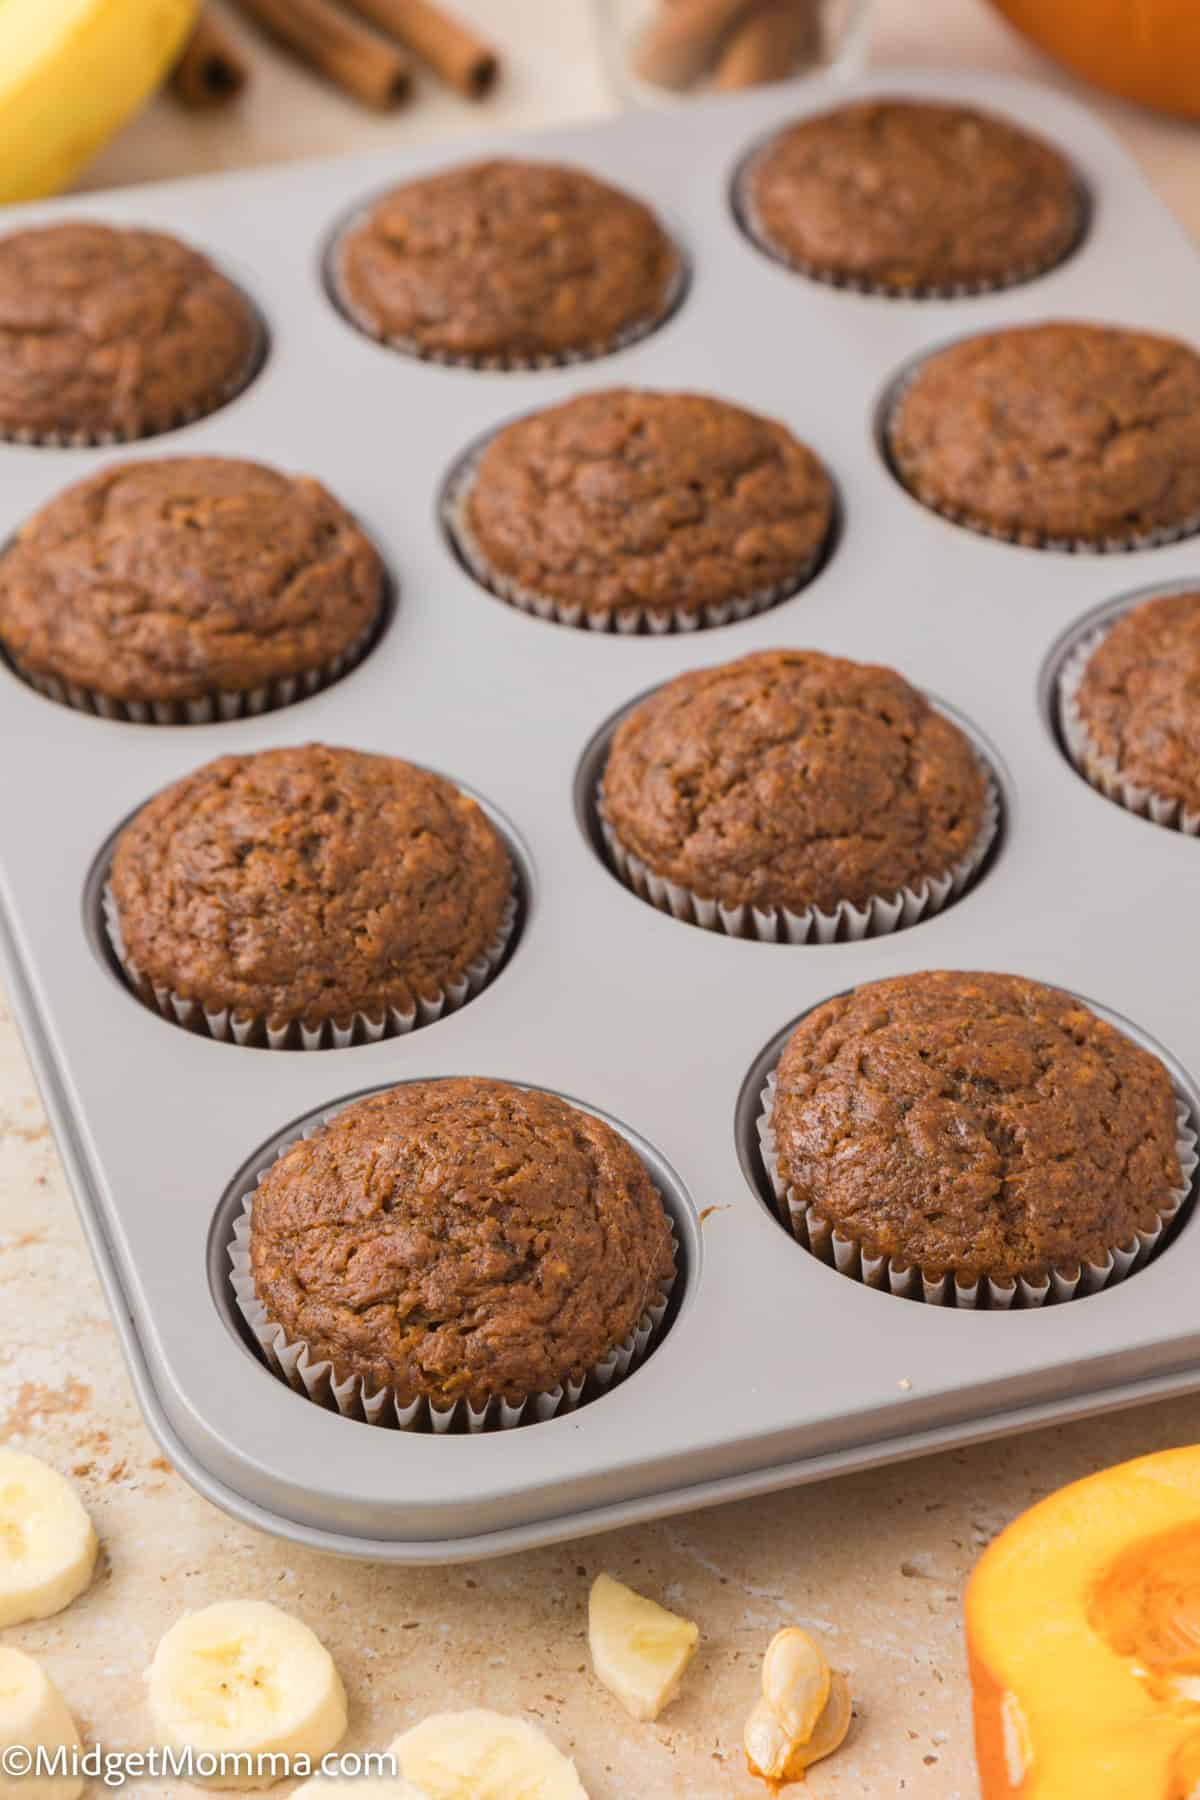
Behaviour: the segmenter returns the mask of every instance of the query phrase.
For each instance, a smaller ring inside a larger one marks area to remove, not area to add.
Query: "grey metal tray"
[[[260,302],[272,339],[259,379],[225,411],[127,453],[229,452],[318,473],[362,518],[392,566],[401,596],[389,630],[359,669],[315,698],[255,720],[181,728],[110,723],[52,704],[0,669],[3,807],[0,937],[10,986],[146,1417],[176,1466],[212,1500],[269,1530],[347,1554],[412,1563],[474,1558],[1200,1385],[1199,1224],[1187,1223],[1155,1262],[1107,1293],[1038,1311],[962,1313],[873,1293],[826,1268],[789,1240],[747,1178],[739,1146],[739,1096],[757,1057],[790,1019],[860,980],[933,966],[1006,968],[1070,987],[1122,1015],[1174,1056],[1177,1081],[1200,1071],[1200,1010],[1192,968],[1197,842],[1137,820],[1084,785],[1052,741],[1045,691],[1046,660],[1079,616],[1125,593],[1200,574],[1200,539],[1122,556],[1046,554],[986,540],[936,519],[901,492],[877,453],[875,414],[890,377],[914,354],[968,331],[1050,315],[1099,317],[1189,335],[1200,315],[1200,262],[1119,148],[1089,115],[1064,98],[1009,80],[958,77],[954,92],[1022,119],[1071,150],[1095,201],[1086,244],[1057,272],[989,298],[894,303],[819,287],[769,261],[744,239],[729,210],[729,179],[745,148],[798,105],[785,89],[597,126],[98,195],[10,214],[5,224],[71,214],[164,226],[205,246]],[[578,1097],[638,1132],[678,1176],[687,1276],[676,1319],[658,1350],[624,1385],[569,1417],[484,1437],[404,1435],[342,1420],[290,1392],[253,1355],[223,1306],[213,1222],[241,1166],[298,1116],[390,1080],[470,1071],[538,1083]],[[176,1029],[138,1004],[98,950],[91,896],[101,846],[124,817],[160,786],[218,753],[318,739],[407,755],[468,783],[509,819],[529,865],[527,917],[509,966],[463,1011],[401,1040],[311,1054],[243,1049]],[[983,879],[943,915],[889,938],[796,948],[733,940],[675,922],[628,893],[597,859],[575,804],[579,763],[598,729],[635,696],[677,672],[781,643],[889,662],[958,711],[991,747],[1006,795],[1005,839]],[[821,452],[838,478],[844,516],[837,550],[810,589],[753,620],[685,637],[608,637],[531,620],[484,593],[453,558],[437,521],[441,481],[465,447],[502,420],[583,389],[617,383],[703,388],[780,417]],[[578,160],[656,203],[693,260],[692,290],[665,328],[608,360],[528,375],[454,372],[386,351],[349,328],[323,293],[320,256],[330,228],[363,196],[403,175],[511,142],[515,152]],[[0,447],[0,533],[112,452]],[[914,72],[861,87],[941,93],[947,78]]]

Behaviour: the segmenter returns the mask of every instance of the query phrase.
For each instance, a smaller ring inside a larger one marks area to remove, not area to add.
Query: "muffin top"
[[[396,188],[375,203],[361,221],[351,226],[338,247],[336,277],[343,300],[364,330],[424,354],[473,361],[518,361],[602,351],[636,328],[647,327],[663,315],[680,274],[679,254],[654,215],[641,201],[574,168],[539,162],[492,160],[459,166]]]
[[[956,285],[998,284],[1048,268],[1067,253],[1079,232],[1080,204],[1073,168],[1059,152],[1010,121],[969,108],[892,98],[862,100],[797,122],[775,137],[750,167],[747,198],[753,225],[770,249],[820,274],[860,280],[889,292],[910,293]]]
[[[1182,805],[1189,812],[1200,812],[1200,591],[1155,597],[1136,606],[1117,620],[1089,659],[1076,695],[1076,704],[1093,747],[1116,764],[1122,776]]]
[[[63,491],[29,521],[0,561],[0,641],[25,672],[56,678],[121,701],[185,701],[222,692],[247,692],[266,682],[321,669],[369,632],[383,604],[385,576],[381,559],[349,513],[313,478],[289,476],[255,463],[219,458],[181,458],[117,463]]]
[[[596,614],[634,607],[652,612],[692,614],[802,579],[830,533],[834,501],[831,480],[817,456],[781,425],[726,402],[700,395],[617,389],[591,392],[518,420],[494,435],[481,455],[462,509],[461,524],[484,569],[535,594]]]
[[[1180,341],[1123,329],[1071,322],[1053,322],[973,336],[928,357],[899,398],[887,431],[894,464],[901,479],[924,503],[972,526],[1031,542],[1075,540],[1099,546],[1190,526],[1200,513],[1200,356]]]
[[[636,1153],[615,1129],[551,1094],[485,1079],[456,1078],[411,1082],[356,1102],[279,1158],[255,1191],[251,1227],[251,1267],[258,1300],[292,1342],[305,1342],[315,1360],[331,1360],[341,1380],[359,1376],[373,1389],[390,1387],[403,1405],[421,1396],[442,1408],[465,1396],[475,1407],[500,1394],[514,1401],[581,1377],[631,1334],[668,1287],[675,1268],[670,1229],[661,1201]]]
[[[986,778],[967,737],[894,671],[807,651],[775,650],[676,677],[636,706],[615,732],[603,780],[602,803],[611,830],[654,873],[724,905],[831,911],[842,901],[861,905],[950,870],[975,844],[985,823]]]
[[[780,1176],[796,1196],[869,1254],[934,1274],[1036,1279],[1086,1262],[1103,1264],[1109,1250],[1128,1243],[1139,1228],[1154,1230],[1181,1181],[1173,1087],[1163,1064],[1072,996],[1028,979],[993,973],[933,972],[878,981],[826,1002],[801,1020],[780,1058],[773,1114]]]
[[[283,1024],[348,1023],[357,1012],[378,1019],[388,1007],[409,1014],[418,997],[435,998],[497,940],[510,901],[513,871],[501,838],[477,804],[444,778],[400,759],[315,745],[220,757],[155,795],[120,833],[112,864],[111,888],[127,960],[142,979],[216,1011]]]
[[[0,436],[128,440],[162,431],[222,404],[249,374],[261,333],[256,316],[243,294],[200,253],[164,233],[109,227],[80,221],[18,231],[0,239]]]

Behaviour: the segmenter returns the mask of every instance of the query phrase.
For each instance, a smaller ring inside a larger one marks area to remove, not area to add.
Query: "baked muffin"
[[[829,1227],[864,1256],[968,1286],[983,1277],[1007,1290],[1020,1278],[1038,1285],[1057,1272],[1070,1277],[1084,1265],[1103,1269],[1116,1249],[1154,1238],[1178,1207],[1183,1184],[1173,1086],[1164,1064],[1069,994],[1014,975],[938,971],[873,982],[826,1002],[802,1019],[782,1052],[771,1111],[778,1179],[802,1238]]]
[[[1088,658],[1073,696],[1073,712],[1083,734],[1079,749],[1084,772],[1109,790],[1114,777],[1120,789],[1130,784],[1167,803],[1172,824],[1181,816],[1200,822],[1200,591],[1165,595],[1146,600],[1120,617]]]
[[[900,480],[927,506],[977,530],[1032,545],[1077,544],[1090,549],[1120,549],[1189,532],[1200,520],[1200,355],[1182,342],[1137,331],[1074,322],[1053,322],[973,336],[929,356],[900,393],[886,430],[891,457]]]
[[[168,1014],[242,1041],[294,1044],[338,1040],[329,1028],[375,1037],[409,1029],[466,1000],[498,965],[512,921],[513,872],[504,843],[479,806],[441,776],[396,758],[312,745],[221,757],[164,789],[140,810],[117,839],[111,870],[110,913],[119,956],[144,998]]]
[[[980,862],[995,823],[988,778],[967,736],[894,671],[809,651],[775,649],[676,677],[638,704],[616,729],[603,777],[600,810],[628,880],[630,858],[653,878],[730,910],[747,908],[770,914],[862,908],[960,868],[965,875]]]
[[[500,1397],[513,1404],[584,1379],[662,1306],[674,1276],[673,1238],[663,1205],[639,1157],[617,1130],[554,1095],[481,1078],[415,1081],[358,1101],[284,1152],[254,1191],[248,1266],[261,1319],[308,1349],[310,1362],[330,1362],[339,1381],[360,1380],[370,1393],[384,1388],[401,1408],[423,1400],[441,1411],[465,1399],[477,1412]]]
[[[546,163],[496,159],[463,165],[400,186],[378,200],[346,230],[335,247],[331,269],[335,293],[354,321],[368,334],[426,358],[491,367],[521,367],[599,355],[652,329],[672,307],[684,275],[680,255],[652,211],[637,199],[575,168]]]
[[[262,332],[255,310],[237,287],[196,250],[162,233],[79,221],[19,230],[0,239],[0,435],[21,441],[82,443],[124,441],[159,433],[216,409],[235,395],[252,376],[262,349]]]
[[[694,394],[615,389],[588,393],[518,420],[496,433],[450,497],[450,525],[465,559],[479,578],[503,598],[562,622],[593,626],[633,620],[661,629],[673,624],[718,623],[755,611],[797,588],[814,569],[829,537],[834,511],[833,483],[819,458],[781,425],[721,400]]]
[[[966,107],[888,97],[862,100],[795,122],[750,160],[741,187],[742,207],[752,232],[772,254],[817,277],[895,296],[993,289],[1043,272],[1061,260],[1077,242],[1083,218],[1079,185],[1069,162],[1058,151],[1007,119]]]
[[[315,479],[289,476],[258,464],[223,458],[181,458],[117,463],[65,490],[30,520],[0,559],[0,643],[21,674],[65,699],[120,715],[204,719],[282,703],[325,682],[363,649],[384,605],[385,573],[379,556],[349,513]]]

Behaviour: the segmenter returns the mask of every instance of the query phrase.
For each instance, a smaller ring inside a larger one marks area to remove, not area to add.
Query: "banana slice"
[[[673,1613],[603,1573],[593,1583],[589,1603],[589,1646],[596,1678],[612,1692],[634,1719],[652,1721],[678,1694],[684,1674],[699,1645],[699,1626]]]
[[[150,1710],[162,1742],[176,1749],[247,1757],[242,1766],[222,1773],[220,1786],[243,1788],[262,1786],[288,1773],[284,1766],[263,1769],[255,1759],[272,1756],[294,1760],[305,1754],[314,1765],[341,1740],[347,1726],[346,1694],[329,1654],[306,1625],[267,1602],[227,1600],[185,1615],[161,1639],[148,1674]]]
[[[523,1719],[482,1710],[435,1714],[395,1739],[391,1747],[403,1776],[431,1800],[589,1800],[573,1765],[538,1728]]]
[[[89,1586],[98,1549],[95,1531],[72,1486],[57,1471],[36,1457],[0,1448],[0,1627],[41,1619],[60,1611]]]
[[[35,1660],[15,1649],[0,1647],[0,1753],[14,1747],[33,1753],[40,1747],[50,1753],[80,1751],[80,1741],[76,1726],[60,1694]],[[33,1773],[23,1776],[16,1768],[5,1774],[0,1756],[0,1800],[77,1800],[85,1785],[82,1775]]]

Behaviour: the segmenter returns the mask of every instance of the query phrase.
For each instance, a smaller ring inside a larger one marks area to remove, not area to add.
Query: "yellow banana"
[[[197,15],[199,0],[0,0],[0,202],[34,199],[60,190],[152,93],[169,69]]]

